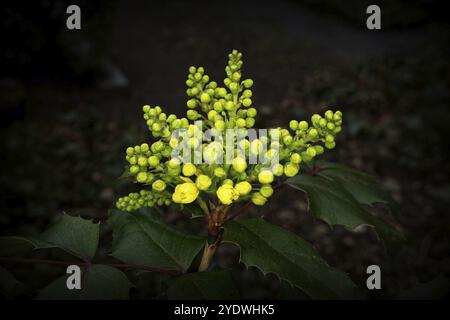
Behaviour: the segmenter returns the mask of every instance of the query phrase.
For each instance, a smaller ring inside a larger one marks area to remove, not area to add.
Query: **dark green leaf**
[[[395,206],[393,199],[383,190],[377,180],[372,176],[360,171],[336,164],[324,162],[324,163],[319,164],[320,170],[317,175],[337,181],[360,203],[370,205],[374,203],[384,203],[391,208]]]
[[[309,208],[314,215],[332,225],[343,225],[351,230],[360,225],[367,225],[375,227],[376,231],[384,241],[392,245],[396,245],[403,240],[403,235],[396,227],[377,218],[368,212],[366,208],[356,201],[354,197],[338,182],[321,176],[313,176],[305,174],[288,179],[287,183],[293,187],[305,191],[308,197]]]
[[[185,234],[164,223],[156,212],[150,209],[143,209],[128,213],[113,209],[110,213],[109,223],[111,224],[113,231],[113,242],[112,255],[116,258],[126,263],[143,265],[148,267],[157,268],[174,271],[185,271],[190,265],[195,257],[203,246],[205,239]]]
[[[48,228],[38,239],[29,237],[4,237],[0,238],[0,255],[5,256],[20,255],[34,249],[58,248],[82,259],[92,259],[95,254],[98,245],[99,233],[99,225],[89,220],[82,219],[81,217],[75,217],[63,214],[59,220]]]
[[[248,266],[256,266],[265,273],[274,273],[280,278],[299,288],[314,299],[350,299],[356,296],[357,288],[347,275],[328,266],[326,262],[320,258],[311,245],[300,237],[277,226],[270,224],[259,218],[241,220],[233,220],[225,223],[224,242],[232,242],[241,248],[241,261]]]
[[[69,290],[66,283],[67,279],[70,275],[66,274],[56,280],[40,291],[37,299],[48,300],[74,300],[78,299],[85,300],[102,300],[100,299],[113,300],[128,299],[129,292],[131,285],[125,274],[120,270],[104,265],[91,265],[86,271],[82,269],[82,281],[80,290],[75,289]]]
[[[169,299],[208,300],[214,299],[218,300],[231,299],[239,299],[239,293],[229,272],[227,271],[213,271],[209,272],[191,273],[178,278],[168,290],[167,292]]]

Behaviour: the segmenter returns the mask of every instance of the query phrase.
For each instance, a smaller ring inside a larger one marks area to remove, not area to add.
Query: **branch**
[[[84,266],[88,266],[92,264],[89,262],[85,262],[75,261],[71,262],[67,261],[49,260],[45,259],[18,258],[14,257],[0,257],[0,261],[11,262],[18,262],[40,264],[44,264],[64,266],[75,265]],[[112,267],[122,269],[126,269],[143,270],[148,272],[152,272],[163,273],[173,275],[178,275],[183,274],[178,271],[174,271],[166,270],[139,265],[131,264],[109,263],[102,263],[102,265],[106,265]]]

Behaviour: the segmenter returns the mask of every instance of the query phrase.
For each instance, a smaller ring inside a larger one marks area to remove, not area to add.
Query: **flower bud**
[[[239,193],[232,185],[226,184],[219,187],[216,193],[221,203],[225,204],[226,205],[230,205],[231,203],[239,198]]]
[[[209,94],[207,93],[202,93],[200,97],[200,101],[203,103],[207,103],[210,102],[211,98]]]
[[[264,169],[258,175],[258,179],[260,183],[265,184],[269,184],[273,182],[274,178],[273,174],[270,170]]]
[[[237,183],[235,186],[235,188],[238,192],[240,196],[244,196],[248,194],[252,189],[252,187],[250,183],[246,181],[244,181]]]
[[[164,191],[166,187],[166,183],[163,181],[159,179],[154,182],[153,181],[152,188],[154,190],[160,192]]]
[[[252,87],[253,84],[253,80],[251,79],[247,79],[243,81],[243,84],[245,88],[249,88]]]
[[[141,183],[145,183],[147,180],[148,176],[146,172],[139,172],[136,178],[137,182]]]
[[[252,100],[249,98],[245,98],[244,100],[243,98],[242,105],[245,107],[250,107],[252,104]]]
[[[214,169],[214,175],[217,177],[221,178],[226,176],[226,172],[225,171],[222,167],[219,167]]]
[[[301,163],[302,159],[300,155],[301,154],[295,153],[293,153],[290,158],[290,161],[295,164],[297,164]]]
[[[257,114],[257,112],[255,108],[249,108],[247,111],[247,116],[251,118],[254,118]]]
[[[152,167],[154,167],[158,166],[160,162],[158,157],[156,156],[150,156],[147,160],[149,165]]]
[[[187,164],[183,164],[182,171],[183,175],[188,177],[194,175],[196,173],[197,169],[195,165],[191,163],[185,163]]]
[[[233,167],[236,172],[241,173],[245,171],[247,167],[247,165],[246,160],[240,157],[237,157],[233,159],[232,164]]]
[[[259,191],[265,198],[269,198],[273,193],[274,191],[271,185],[269,184],[264,184],[260,189],[260,191]]]
[[[196,180],[196,186],[197,186],[199,190],[206,190],[210,187],[212,182],[210,178],[206,175],[199,175]]]
[[[138,165],[144,167],[145,165],[146,167],[148,163],[146,158],[141,156],[141,157],[138,158]]]
[[[289,127],[293,130],[295,130],[293,131],[297,130],[298,126],[298,121],[296,120],[291,120],[289,123]]]
[[[267,202],[267,198],[266,198],[260,193],[258,192],[253,194],[251,200],[254,204],[258,206],[262,206]]]
[[[296,175],[299,171],[299,166],[297,164],[291,163],[287,163],[284,167],[284,174],[288,177],[292,177]]]

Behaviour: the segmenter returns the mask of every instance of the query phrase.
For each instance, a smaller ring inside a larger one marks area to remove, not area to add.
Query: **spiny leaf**
[[[266,222],[259,218],[240,220],[231,220],[225,224],[224,241],[233,243],[240,247],[241,253],[241,261],[248,266],[256,266],[265,273],[273,273],[297,287],[314,299],[350,299],[356,297],[357,290],[355,285],[346,274],[329,267],[319,256],[310,244],[298,236],[279,227]]]
[[[75,217],[64,214],[38,238],[26,237],[4,237],[0,238],[0,256],[9,256],[23,254],[33,249],[39,249],[58,248],[84,260],[91,260],[94,256],[98,245],[99,237],[99,225],[89,220],[82,219],[81,217]]]
[[[310,211],[317,217],[332,225],[341,225],[351,230],[360,225],[366,225],[373,226],[382,239],[392,247],[397,247],[404,239],[402,232],[392,225],[377,218],[367,211],[367,209],[355,200],[351,193],[346,190],[338,181],[333,180],[320,176],[313,176],[305,174],[293,177],[286,181],[291,186],[307,193]]]
[[[185,234],[164,223],[153,209],[141,209],[131,213],[127,213],[114,209],[110,211],[110,217],[109,222],[113,229],[113,241],[112,256],[126,263],[143,265],[149,267],[158,268],[171,271],[185,271],[190,265],[204,244],[205,239]]]

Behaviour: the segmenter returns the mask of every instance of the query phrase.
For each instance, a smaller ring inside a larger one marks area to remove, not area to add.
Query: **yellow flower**
[[[235,188],[238,192],[240,196],[244,196],[248,194],[252,189],[252,187],[250,183],[246,181],[243,181],[236,184]]]
[[[258,179],[260,183],[265,184],[269,184],[273,182],[274,178],[273,173],[270,171],[266,169],[263,169],[258,175]]]
[[[183,175],[187,176],[191,176],[194,175],[197,169],[195,165],[191,163],[187,163],[183,165],[182,170]]]
[[[199,175],[196,180],[196,186],[201,190],[207,190],[210,186],[212,182],[210,178],[206,175]]]
[[[187,183],[178,184],[175,189],[175,191],[172,196],[172,200],[176,203],[180,203],[184,204],[191,203],[195,201],[199,194],[199,191],[197,187],[194,183],[190,182],[185,182]]]
[[[253,194],[251,200],[255,205],[262,206],[267,202],[267,198],[266,198],[260,193],[258,192]]]
[[[245,171],[247,167],[247,163],[246,163],[245,159],[244,159],[240,157],[237,157],[233,159],[232,164],[233,167],[236,172],[241,173]]]
[[[219,199],[223,204],[228,205],[239,198],[239,193],[232,185],[226,184],[218,188],[218,189],[216,193]]]

